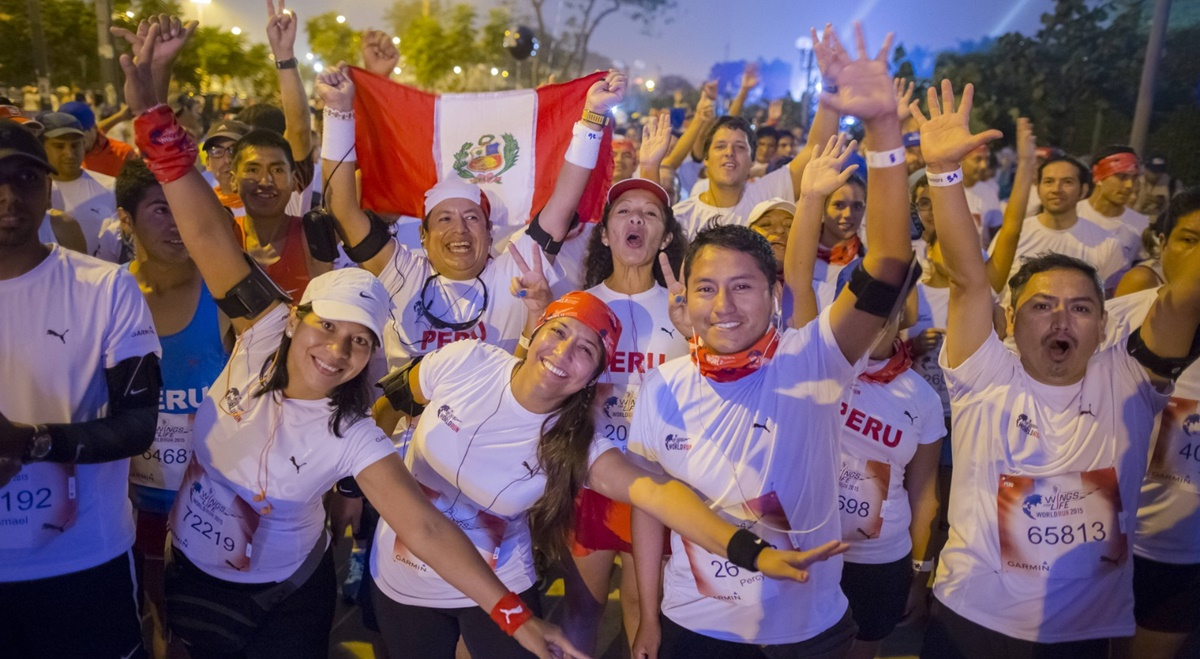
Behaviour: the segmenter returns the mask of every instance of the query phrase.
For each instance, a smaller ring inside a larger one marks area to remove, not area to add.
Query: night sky
[[[852,50],[852,20],[864,20],[871,50],[877,49],[886,30],[895,30],[899,42],[933,51],[1013,30],[1029,33],[1038,29],[1040,15],[1052,6],[1052,0],[1016,0],[1012,2],[981,2],[974,0],[860,0],[835,3],[806,0],[677,0],[675,9],[667,13],[671,19],[648,28],[625,18],[611,17],[603,23],[592,40],[592,50],[632,66],[639,62],[644,66],[634,74],[652,77],[675,73],[699,82],[717,61],[762,58],[799,62],[795,44],[797,37],[808,34],[808,29],[831,21]],[[203,8],[205,23],[241,27],[252,39],[264,41],[265,3],[227,0],[214,0]],[[292,0],[288,6],[296,10],[302,19],[336,8],[345,14],[353,28],[384,27],[383,14],[390,0],[373,0],[345,3],[328,0]],[[482,14],[498,2],[476,0]],[[197,5],[185,2],[187,9],[195,9]],[[517,9],[527,4],[516,0]]]

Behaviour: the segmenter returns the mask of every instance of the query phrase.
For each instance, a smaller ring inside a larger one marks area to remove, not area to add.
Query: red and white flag
[[[423,217],[424,193],[440,179],[454,177],[498,194],[508,208],[509,224],[525,223],[541,209],[551,196],[572,134],[572,126],[581,116],[588,88],[606,75],[602,71],[568,82],[529,90],[460,94],[432,94],[379,77],[359,68],[351,68],[356,88],[356,149],[362,177],[362,206],[378,212]],[[605,128],[600,158],[580,202],[579,214],[586,221],[599,221],[613,171],[611,125]],[[326,154],[322,157],[336,160],[341,154]]]

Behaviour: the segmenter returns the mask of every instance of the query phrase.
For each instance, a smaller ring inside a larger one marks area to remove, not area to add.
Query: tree
[[[80,0],[37,0],[41,14],[41,22],[49,61],[51,86],[87,87],[99,78],[99,66],[95,10],[93,6]],[[31,27],[27,0],[0,0],[0,67],[0,80],[11,85],[35,84],[36,80]]]
[[[617,13],[624,13],[648,27],[665,11],[675,6],[674,0],[554,0],[555,6],[566,15],[563,42],[557,42],[546,24],[545,11],[548,0],[529,0],[534,14],[537,36],[550,61],[547,66],[551,71],[564,77],[576,77],[582,74],[591,38],[597,28],[604,20]]]
[[[337,20],[338,12],[331,11],[311,17],[304,23],[311,51],[326,66],[336,66],[339,62],[354,63],[359,61],[362,42],[361,32],[356,31],[344,22],[340,24]]]

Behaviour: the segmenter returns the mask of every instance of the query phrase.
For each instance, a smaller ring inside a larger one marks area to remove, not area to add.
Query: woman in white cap
[[[230,360],[204,398],[193,423],[195,453],[171,514],[172,545],[166,578],[168,627],[187,644],[191,657],[326,657],[336,597],[335,577],[321,496],[339,479],[353,475],[385,519],[401,530],[405,543],[482,606],[491,610],[507,592],[461,531],[430,505],[387,439],[368,416],[372,393],[364,368],[380,341],[391,303],[379,280],[362,270],[344,269],[314,278],[297,306],[286,305],[287,298],[239,247],[218,198],[193,165],[197,147],[161,99],[167,85],[149,70],[157,47],[169,73],[171,60],[192,31],[164,35],[156,23],[135,53],[136,60],[123,56],[128,103],[135,117],[139,147],[163,189],[181,234],[218,305],[228,314],[239,337]],[[557,629],[536,619],[509,631],[536,656],[549,658],[548,642],[574,654]]]
[[[618,317],[624,330],[610,368],[597,384],[597,402],[593,415],[597,434],[613,442],[624,451],[639,386],[649,372],[661,363],[687,354],[687,339],[676,327],[668,310],[672,309],[668,287],[682,263],[687,241],[672,211],[667,191],[647,179],[631,178],[615,183],[610,189],[604,215],[589,240],[585,282],[586,290],[607,304]],[[621,554],[621,604],[627,640],[635,637],[639,614],[638,593],[631,553],[630,507],[585,488],[578,499],[572,555],[575,569],[567,571],[563,627],[575,645],[588,651],[594,651],[599,622],[608,599],[608,588],[615,556]],[[651,117],[647,130],[653,132],[661,119]]]
[[[347,70],[328,69],[317,78],[316,90],[324,102],[323,171],[329,172],[329,206],[336,219],[347,256],[380,278],[396,305],[384,344],[392,368],[455,341],[471,337],[513,352],[526,323],[526,310],[521,302],[505,294],[511,280],[521,274],[510,251],[492,258],[492,204],[478,186],[448,177],[427,191],[420,233],[424,256],[391,239],[382,221],[359,208],[354,172],[355,153],[354,84]],[[553,260],[566,237],[580,199],[599,156],[604,121],[622,98],[628,81],[623,74],[612,72],[589,89],[582,120],[577,123],[551,198],[521,236],[511,244],[529,261],[537,248]],[[552,286],[563,276],[556,268],[546,271]]]
[[[628,462],[615,442],[597,433],[592,411],[597,385],[605,369],[618,358],[622,326],[613,311],[595,295],[577,290],[547,305],[533,332],[525,359],[478,340],[460,340],[434,352],[384,387],[389,399],[430,408],[419,418],[404,460],[432,504],[465,532],[511,592],[491,609],[491,618],[507,633],[540,608],[532,549],[536,545],[553,563],[565,559],[575,516],[575,498],[583,484],[616,501],[635,505],[700,546],[755,574],[752,578],[807,580],[806,566],[842,552],[844,545],[834,540],[806,552],[778,551],[715,515],[689,488],[667,477],[652,474]],[[497,630],[448,573],[433,571],[387,515],[376,535],[371,567],[373,603],[390,656],[452,659],[460,636],[473,656],[497,659],[529,655]],[[544,294],[548,289],[536,263],[521,283],[528,297]]]

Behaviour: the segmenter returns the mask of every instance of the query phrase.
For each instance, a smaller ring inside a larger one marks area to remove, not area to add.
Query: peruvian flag
[[[551,196],[572,134],[572,127],[581,117],[588,88],[606,75],[602,71],[569,82],[544,86],[534,90],[455,94],[432,94],[377,76],[357,67],[351,69],[356,89],[356,149],[362,177],[362,206],[379,212],[424,217],[424,193],[440,179],[454,177],[498,194],[508,208],[509,225],[525,223],[541,209]],[[579,215],[586,221],[599,221],[613,172],[611,124],[605,128],[599,160],[579,204]],[[338,154],[322,154],[327,158],[337,158]]]

